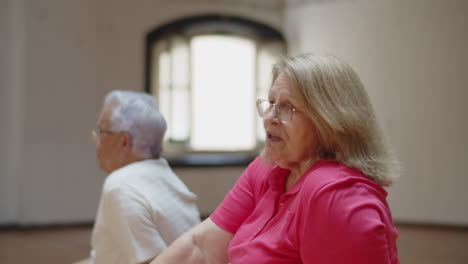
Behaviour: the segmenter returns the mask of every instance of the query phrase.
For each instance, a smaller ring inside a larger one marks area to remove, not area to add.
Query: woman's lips
[[[268,141],[277,142],[282,140],[282,138],[270,133],[267,133],[267,139]]]

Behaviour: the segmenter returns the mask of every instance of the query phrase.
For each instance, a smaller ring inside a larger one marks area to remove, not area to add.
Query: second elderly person
[[[99,164],[102,170],[108,174],[104,184],[92,236],[92,246],[91,261],[96,264],[106,263],[121,264],[145,263],[151,260],[183,233],[200,222],[200,218],[196,203],[196,197],[173,172],[165,159],[161,157],[162,142],[166,129],[166,121],[157,108],[153,99],[150,95],[141,92],[125,91],[112,91],[106,97],[96,127],[93,132]]]

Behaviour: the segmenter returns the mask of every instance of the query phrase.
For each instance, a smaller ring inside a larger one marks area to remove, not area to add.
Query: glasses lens
[[[96,140],[98,136],[98,134],[96,128],[94,128],[91,132],[93,140]]]
[[[292,106],[288,104],[278,103],[276,106],[279,120],[283,123],[287,123],[287,122],[291,121],[292,115]]]
[[[258,100],[256,106],[257,106],[257,110],[260,117],[264,117],[270,110],[271,109],[271,105],[268,101],[264,100]]]

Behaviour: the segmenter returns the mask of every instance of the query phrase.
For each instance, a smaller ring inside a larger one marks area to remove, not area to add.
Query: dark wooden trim
[[[257,157],[253,155],[239,154],[228,154],[222,153],[220,154],[186,154],[176,157],[167,158],[168,162],[172,168],[195,167],[222,167],[243,166],[247,166]]]

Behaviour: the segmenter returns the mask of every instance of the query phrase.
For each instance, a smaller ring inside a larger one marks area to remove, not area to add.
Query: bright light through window
[[[258,55],[257,82],[257,88],[258,86],[257,95],[257,99],[267,99],[268,95],[268,91],[271,84],[272,72],[272,67],[278,58],[268,49],[261,49]],[[257,123],[257,138],[260,142],[265,139],[265,134],[263,126],[263,121],[261,118],[257,118],[258,122]]]
[[[192,116],[191,147],[195,150],[203,150],[208,149],[226,151],[248,150],[255,146],[256,125],[254,112],[255,92],[255,45],[253,41],[237,37],[208,35],[204,36],[194,37],[191,42],[192,96]]]

